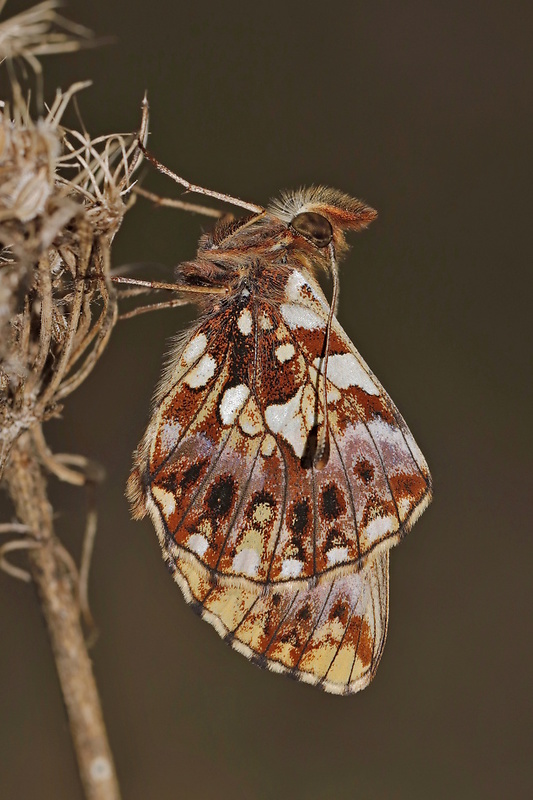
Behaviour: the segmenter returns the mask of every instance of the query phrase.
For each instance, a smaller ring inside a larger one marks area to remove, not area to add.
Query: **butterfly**
[[[236,650],[256,664],[338,694],[351,694],[365,687],[375,674],[384,647],[388,620],[389,552],[422,513],[431,499],[431,478],[425,459],[396,407],[339,324],[335,315],[338,292],[338,260],[347,250],[345,233],[365,229],[377,213],[364,203],[333,189],[314,187],[284,194],[266,209],[196,187],[169,173],[190,189],[233,202],[249,211],[242,219],[220,218],[212,232],[202,235],[195,258],[176,267],[174,288],[183,302],[196,303],[199,319],[176,341],[155,397],[150,421],[136,453],[127,489],[134,519],[151,516],[165,558],[187,602]],[[332,300],[329,304],[317,278],[324,271],[333,278]]]

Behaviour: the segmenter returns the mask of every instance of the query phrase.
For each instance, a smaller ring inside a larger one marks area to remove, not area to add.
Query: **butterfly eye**
[[[310,241],[318,247],[321,248],[327,247],[333,238],[333,230],[329,221],[323,215],[313,212],[303,212],[294,217],[291,222],[291,227],[299,234]]]

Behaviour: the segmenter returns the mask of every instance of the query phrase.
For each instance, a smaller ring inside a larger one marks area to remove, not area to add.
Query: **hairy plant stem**
[[[80,621],[76,574],[71,567],[68,555],[54,533],[52,508],[47,497],[46,480],[36,452],[31,431],[22,434],[13,447],[5,472],[6,484],[15,508],[18,521],[31,529],[36,545],[29,552],[30,568],[46,623],[65,705],[85,796],[89,800],[118,800],[120,793],[102,713],[100,700]]]

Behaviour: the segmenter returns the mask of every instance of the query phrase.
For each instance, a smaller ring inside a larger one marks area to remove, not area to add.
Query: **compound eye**
[[[319,248],[327,247],[333,238],[333,230],[329,221],[323,215],[313,212],[303,212],[294,217],[291,222],[291,227],[299,234],[311,242]]]

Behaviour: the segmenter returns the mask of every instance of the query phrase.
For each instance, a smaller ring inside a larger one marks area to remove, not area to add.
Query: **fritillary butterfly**
[[[136,453],[127,491],[135,518],[151,515],[167,562],[188,603],[235,649],[255,663],[338,694],[351,694],[365,687],[375,675],[387,633],[389,549],[405,535],[431,500],[431,480],[427,464],[398,410],[336,320],[337,260],[346,250],[345,232],[364,229],[377,215],[369,206],[340,192],[320,186],[287,194],[266,209],[195,187],[178,178],[188,188],[239,204],[251,212],[244,219],[219,221],[213,232],[201,237],[196,258],[177,267],[175,288],[184,302],[197,303],[200,317],[174,348],[156,395],[151,420]],[[330,307],[316,277],[323,269],[334,276],[334,297]]]

